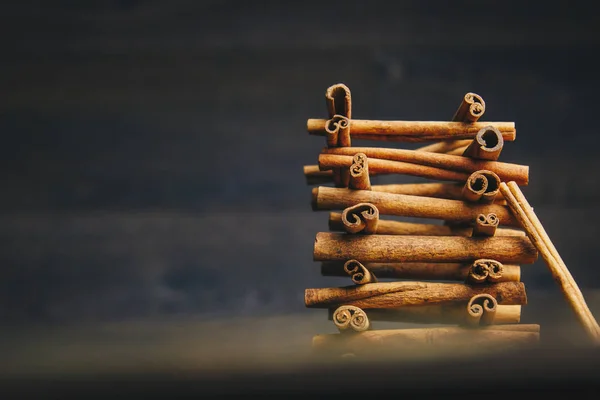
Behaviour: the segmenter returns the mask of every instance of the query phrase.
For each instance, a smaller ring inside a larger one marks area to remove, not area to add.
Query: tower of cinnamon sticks
[[[539,324],[521,324],[521,310],[527,303],[526,287],[520,278],[521,267],[535,263],[540,253],[594,342],[600,341],[600,331],[575,284],[531,209],[523,211],[524,197],[517,201],[508,188],[521,193],[519,187],[529,184],[529,166],[499,161],[504,144],[516,140],[515,122],[481,122],[487,106],[480,94],[466,93],[450,121],[381,121],[354,118],[350,88],[340,82],[327,88],[325,95],[327,115],[322,119],[307,119],[307,129],[310,135],[325,136],[324,145],[314,165],[304,165],[306,184],[312,186],[311,205],[314,211],[327,213],[329,231],[316,233],[312,258],[320,264],[322,276],[348,277],[348,286],[305,289],[305,307],[326,309],[338,333],[316,335],[312,341],[315,349],[355,354],[414,348],[418,346],[454,349],[480,347],[495,349],[538,344],[540,335]],[[406,175],[423,180],[417,183],[374,184],[378,175]],[[377,329],[378,320],[419,324],[413,328]],[[417,150],[385,147],[387,142],[424,142]],[[372,147],[353,147],[354,138],[374,142]],[[414,218],[432,220],[438,223],[414,222]]]

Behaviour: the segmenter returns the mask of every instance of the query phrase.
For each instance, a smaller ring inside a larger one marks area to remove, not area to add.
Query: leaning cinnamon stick
[[[314,350],[361,355],[384,353],[385,354],[404,354],[403,352],[418,351],[425,349],[446,349],[458,352],[466,350],[491,352],[510,349],[530,347],[539,344],[539,324],[513,324],[508,326],[504,325],[492,325],[476,329],[455,326],[423,328],[371,330],[350,335],[339,334],[320,334],[313,337],[312,346]]]
[[[463,122],[476,122],[482,117],[485,111],[485,103],[482,97],[477,94],[469,92],[465,94],[461,102],[452,119],[452,121]],[[455,141],[444,141],[419,148],[418,151],[426,151],[440,153],[446,153],[458,147],[469,145],[470,140],[457,140]]]
[[[500,186],[500,190],[504,196],[516,217],[545,261],[554,279],[558,284],[563,294],[590,338],[595,345],[600,345],[600,327],[586,303],[584,298],[576,282],[553,244],[534,211],[517,185],[511,182],[507,184],[503,182]]]
[[[345,208],[341,215],[341,222],[346,232],[351,233],[357,233],[361,232],[367,234],[372,234],[376,232],[378,228],[379,214],[378,208],[369,203],[358,203],[358,204]]]
[[[520,282],[505,282],[483,285],[471,285],[462,283],[406,281],[397,281],[395,282],[383,282],[337,288],[313,288],[305,290],[305,306],[309,308],[333,308],[343,305],[351,305],[365,310],[372,309],[394,309],[406,306],[418,306],[438,304],[450,304],[461,303],[465,304],[475,296],[481,294],[487,294],[497,299],[498,304],[509,305],[522,305],[527,304],[527,300],[524,283]]]
[[[370,203],[377,207],[380,215],[391,215],[438,219],[451,221],[472,223],[480,213],[493,213],[497,215],[502,225],[515,226],[517,222],[507,207],[495,204],[472,204],[461,201],[418,196],[413,196],[361,190],[353,190],[342,188],[334,188],[322,186],[312,189],[312,210],[328,210],[343,209],[358,203]]]
[[[350,174],[349,187],[352,189],[367,190],[371,190],[371,185],[370,181],[368,164],[369,164],[367,157],[364,153],[358,153],[353,156],[353,160],[349,170]]]
[[[401,221],[378,219],[376,229],[373,233],[388,235],[412,235],[435,236],[449,236],[453,235],[469,237],[473,235],[473,227],[456,227],[447,225],[418,223]],[[330,212],[329,216],[328,225],[330,231],[345,232],[353,233],[349,228],[348,224],[342,220],[342,213]],[[525,232],[520,230],[508,228],[497,228],[495,232],[495,236],[525,236]]]
[[[454,171],[447,169],[433,167],[410,163],[370,158],[369,161],[369,171],[379,174],[401,174],[439,180],[460,181],[464,182],[468,177],[468,173]],[[323,170],[348,169],[353,165],[354,161],[352,156],[328,154],[320,154],[318,158],[319,168]],[[353,149],[351,148],[342,148],[345,149]]]
[[[350,165],[351,161],[346,158],[341,161],[332,161],[340,158],[321,157],[323,155],[352,156],[359,152],[365,154],[371,162],[375,159],[394,161],[421,165],[448,170],[467,173],[470,174],[478,170],[488,170],[495,173],[504,181],[514,181],[523,186],[528,184],[529,175],[529,167],[525,165],[485,160],[478,160],[467,157],[461,156],[418,151],[406,149],[385,148],[373,147],[357,147],[355,148],[323,148],[319,158],[319,166],[322,170],[331,168],[336,165]]]
[[[351,235],[338,233],[320,232],[316,235],[313,256],[314,261],[345,261],[349,259],[357,259],[364,263],[375,262],[468,262],[482,258],[494,259],[503,263],[530,264],[535,262],[537,258],[537,251],[527,237],[496,236],[479,238],[452,236],[413,236],[391,235]]]
[[[488,122],[484,123],[476,122],[472,123],[437,121],[387,121],[350,119],[350,134],[352,138],[358,139],[392,141],[416,142],[453,139],[473,139],[479,130],[489,125],[493,125],[501,132],[505,141],[514,141],[516,137],[516,131],[514,122]],[[310,135],[327,136],[327,127],[331,124],[331,120],[317,119],[307,119],[307,129]]]
[[[504,143],[502,135],[493,125],[490,125],[481,129],[477,134],[469,146],[465,149],[464,156],[471,157],[476,159],[491,160],[497,160],[503,148]]]
[[[362,264],[366,269],[379,278],[397,279],[447,281],[465,281],[475,284],[520,281],[520,266],[501,263],[495,260],[487,259],[479,259],[471,263],[420,263],[416,262],[404,263],[368,263]],[[326,276],[347,276],[343,261],[329,261],[321,263],[321,275]]]

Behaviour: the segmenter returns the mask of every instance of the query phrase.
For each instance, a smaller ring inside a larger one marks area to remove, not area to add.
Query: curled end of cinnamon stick
[[[350,176],[349,187],[353,189],[366,190],[371,190],[371,186],[369,174],[368,164],[368,160],[367,156],[363,153],[356,153],[353,158],[353,162],[349,170]]]
[[[480,170],[472,173],[467,180],[463,189],[463,198],[468,201],[472,202],[493,203],[499,192],[500,180],[497,174],[492,171],[486,170]]]
[[[361,232],[367,234],[372,234],[376,233],[379,220],[379,211],[377,207],[370,203],[359,203],[353,206],[348,207],[342,211],[341,219],[345,229],[349,233],[357,233]]]
[[[474,326],[484,326],[493,324],[498,305],[496,299],[489,294],[485,293],[473,296],[470,300],[467,306],[468,324]]]
[[[495,213],[491,213],[487,214],[479,214],[474,225],[473,230],[472,236],[494,236],[497,228],[499,224],[499,219]]]
[[[353,282],[358,285],[361,285],[369,283],[374,283],[378,281],[374,274],[366,268],[363,264],[356,260],[352,259],[345,262],[343,267],[345,272],[350,275]]]
[[[453,121],[468,122],[474,122],[480,119],[483,115],[485,111],[485,103],[482,97],[477,94],[471,92],[467,92],[464,97],[453,118]]]
[[[341,333],[348,332],[348,331],[361,332],[368,330],[370,327],[370,322],[365,312],[361,308],[353,306],[339,306],[334,312],[332,318],[335,325]]]
[[[469,146],[465,150],[463,155],[472,158],[486,160],[498,160],[504,144],[504,140],[501,132],[495,127],[490,125],[483,128],[477,133],[475,138]]]
[[[520,276],[520,273],[515,274],[513,270],[514,266],[506,267],[498,261],[491,259],[479,259],[474,261],[469,270],[467,278],[467,282],[474,283],[494,283],[513,280],[518,281]],[[520,267],[516,269],[520,272]]]

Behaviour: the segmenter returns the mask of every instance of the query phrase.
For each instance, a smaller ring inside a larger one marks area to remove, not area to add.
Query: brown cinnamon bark
[[[352,281],[356,284],[359,285],[378,282],[378,280],[374,274],[360,262],[356,260],[347,260],[343,265],[343,269],[346,274],[351,276]]]
[[[358,153],[353,156],[352,163],[349,170],[350,175],[349,186],[352,189],[366,190],[370,190],[371,188],[368,163],[369,164],[367,157],[364,153]]]
[[[486,214],[481,214],[477,217],[476,222],[473,228],[472,236],[476,237],[483,236],[495,236],[497,228],[499,224],[499,220],[497,216],[493,213]]]
[[[303,168],[303,172],[306,180],[306,184],[311,185],[327,183],[333,182],[333,171],[321,171],[317,165],[304,165]]]
[[[471,262],[477,259],[486,258],[498,260],[503,263],[526,264],[533,264],[537,258],[537,251],[527,237],[496,236],[479,238],[452,236],[413,236],[391,235],[353,235],[324,232],[319,232],[316,236],[313,255],[314,261],[345,261],[349,259],[357,259],[364,263],[380,262]]]
[[[508,305],[522,305],[527,304],[527,300],[524,283],[520,282],[505,282],[483,285],[471,285],[462,283],[406,281],[397,281],[395,282],[383,282],[337,288],[311,288],[305,290],[305,306],[309,308],[333,308],[343,305],[351,305],[365,310],[372,309],[394,309],[406,306],[418,306],[438,304],[453,304],[460,303],[465,304],[475,296],[481,294],[486,294],[495,298],[499,304]]]
[[[516,137],[516,131],[514,122],[488,122],[484,123],[478,122],[469,123],[440,121],[388,121],[372,120],[350,119],[350,136],[355,139],[391,141],[408,142],[416,142],[455,139],[473,139],[479,130],[492,124],[501,132],[505,141],[514,141]],[[307,129],[310,135],[327,136],[326,128],[332,122],[322,119],[307,119]]]
[[[435,280],[461,281],[475,284],[514,281],[520,281],[520,265],[503,264],[495,260],[487,259],[479,259],[471,263],[367,263],[363,264],[368,271],[379,278],[421,280]],[[321,275],[326,276],[347,276],[344,266],[345,262],[339,261],[321,262]]]
[[[495,204],[472,204],[461,201],[418,196],[403,195],[390,193],[319,186],[312,190],[312,210],[330,210],[343,209],[358,203],[370,203],[377,207],[380,215],[391,215],[437,219],[460,222],[472,223],[479,214],[495,213],[500,220],[500,224],[510,226],[516,226],[517,222],[507,207]]]
[[[338,334],[323,334],[315,335],[312,340],[312,347],[315,351],[341,354],[348,353],[361,356],[379,354],[388,355],[393,354],[420,353],[425,349],[446,350],[463,354],[467,351],[480,352],[493,352],[513,349],[526,348],[538,345],[540,336],[538,324],[513,324],[511,325],[492,325],[476,329],[456,326],[422,328],[371,330],[350,335]]]
[[[501,191],[516,217],[545,261],[553,277],[583,327],[594,345],[600,345],[600,327],[586,303],[584,298],[578,286],[534,211],[517,185],[512,182],[507,184],[503,182],[500,186]]]
[[[465,94],[461,102],[452,119],[452,121],[463,122],[476,122],[482,117],[485,112],[485,103],[482,97],[474,93],[470,92]],[[457,140],[455,141],[444,141],[419,148],[418,151],[426,151],[440,153],[446,153],[458,147],[466,146],[471,142],[468,140]]]
[[[356,147],[352,148],[323,148],[321,154],[351,156],[359,152],[365,154],[371,162],[375,159],[394,161],[421,165],[470,174],[479,170],[488,170],[495,173],[502,181],[514,181],[523,186],[528,185],[529,173],[529,167],[525,165],[485,160],[476,160],[468,157],[403,149],[372,147]],[[324,157],[319,157],[319,165],[320,169],[324,170],[336,165],[351,165],[348,160],[334,162],[335,159]]]
[[[412,235],[435,236],[449,236],[453,235],[469,237],[473,235],[473,227],[456,227],[447,225],[419,223],[390,220],[386,220],[379,218],[377,224],[376,232],[370,232],[385,235]],[[328,225],[330,231],[341,232],[350,232],[347,227],[347,224],[342,221],[342,213],[330,212],[329,216]],[[497,228],[495,232],[495,236],[525,236],[525,232],[520,230],[505,228]]]
[[[490,296],[485,294],[475,296],[468,302],[459,302],[450,304],[434,305],[410,306],[405,306],[394,309],[368,309],[365,313],[370,321],[401,322],[407,323],[430,324],[446,324],[477,327],[482,327],[491,325],[518,324],[521,318],[521,305],[498,305],[494,298],[489,297],[493,307],[484,313],[480,313],[479,308],[473,306],[479,306],[482,304],[470,304],[482,301],[476,296]],[[331,308],[328,312],[328,319],[333,320],[333,311]]]
[[[378,228],[379,214],[378,208],[369,203],[358,203],[358,204],[345,208],[341,215],[341,221],[345,231],[349,233],[357,233],[361,232],[367,234],[372,234],[376,232]]]
[[[477,159],[490,160],[496,160],[498,159],[503,148],[504,143],[502,135],[494,126],[491,125],[481,129],[471,143],[465,150],[464,155],[465,156]]]
[[[479,202],[489,204],[494,202],[499,192],[500,179],[499,176],[492,171],[486,170],[480,170],[472,173],[465,183],[463,190],[463,198],[468,201],[473,202]]]
[[[464,145],[448,151],[444,154],[451,155],[463,156],[466,149],[471,142],[470,140],[463,140],[465,141],[460,141],[461,143],[468,142]]]
[[[370,322],[368,317],[364,311],[357,307],[344,305],[339,307],[332,313],[331,318],[340,332],[346,332],[351,331],[358,332],[367,331],[370,327]]]
[[[369,160],[369,170],[378,174],[401,174],[439,180],[464,182],[468,178],[469,174],[464,172],[459,172],[446,169],[433,167],[410,163],[371,158]],[[319,168],[323,170],[336,169],[349,169],[352,165],[354,161],[353,156],[326,154],[320,154],[318,158]],[[347,150],[353,148],[342,148]]]

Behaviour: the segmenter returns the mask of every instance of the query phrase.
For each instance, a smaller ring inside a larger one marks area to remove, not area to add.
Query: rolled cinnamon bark
[[[368,161],[367,156],[363,153],[358,153],[353,156],[353,160],[349,170],[350,175],[349,186],[352,189],[366,190],[370,190],[371,186],[369,174]]]
[[[479,309],[481,305],[482,299],[476,296],[481,296],[485,297],[490,295],[484,294],[475,296],[468,302],[459,302],[451,304],[435,305],[409,306],[400,307],[395,309],[369,309],[365,314],[370,321],[398,322],[424,324],[443,324],[476,327],[482,327],[492,325],[519,324],[521,316],[521,305],[498,305],[495,299],[491,298],[492,307],[486,304],[488,311],[482,312],[484,310],[483,306]],[[333,320],[333,309],[328,309],[328,319]]]
[[[473,237],[486,236],[495,236],[497,228],[499,224],[499,220],[497,216],[493,213],[486,214],[481,214],[477,217],[476,222],[474,226],[472,235]]]
[[[468,201],[473,202],[479,202],[489,204],[494,202],[499,192],[500,180],[499,176],[492,171],[486,170],[480,170],[472,173],[465,183],[463,190],[463,198]]]
[[[347,260],[343,265],[343,269],[346,274],[351,276],[352,281],[356,284],[359,285],[378,282],[378,280],[374,274],[366,268],[363,264],[356,260]]]
[[[379,214],[377,207],[369,203],[358,203],[358,204],[345,208],[341,215],[341,222],[346,232],[351,233],[357,233],[361,232],[367,234],[372,234],[376,232],[378,228]]]
[[[379,218],[375,232],[370,232],[385,235],[412,235],[435,236],[451,236],[453,235],[469,237],[473,235],[473,227],[456,227],[448,225],[432,224],[418,223],[390,220],[384,220]],[[353,233],[348,230],[347,224],[342,219],[342,213],[330,212],[328,224],[330,231],[345,232]],[[526,236],[525,232],[520,230],[507,228],[497,228],[495,232],[495,236]]]
[[[504,143],[502,135],[493,125],[490,125],[481,129],[471,143],[469,144],[464,153],[465,156],[477,159],[490,160],[496,160],[498,159],[503,148]]]
[[[415,142],[456,139],[473,139],[479,130],[492,124],[501,132],[505,141],[514,141],[516,137],[516,131],[514,122],[488,122],[484,123],[478,122],[469,123],[440,121],[388,121],[372,120],[350,119],[350,134],[352,138],[357,139],[390,141]],[[310,135],[327,136],[326,127],[332,122],[322,119],[307,119],[307,129]]]
[[[329,117],[330,119],[335,115],[342,115],[349,119],[352,118],[352,105],[351,92],[348,86],[342,83],[338,83],[328,87],[325,94],[326,104]]]
[[[494,204],[472,204],[461,201],[418,196],[395,194],[390,193],[319,186],[312,189],[312,210],[330,210],[343,209],[358,203],[370,203],[377,207],[380,215],[392,215],[410,217],[428,218],[446,220],[456,222],[465,222],[471,224],[479,214],[495,213],[498,217],[501,225],[514,226],[518,224],[514,217],[506,206]]]
[[[371,163],[375,159],[394,161],[422,165],[442,169],[466,173],[470,174],[479,170],[486,170],[494,172],[502,181],[514,181],[519,185],[524,186],[528,184],[529,174],[529,167],[525,165],[485,160],[478,160],[463,156],[443,154],[404,149],[385,148],[375,147],[356,147],[352,148],[323,148],[320,155],[352,156],[359,152],[365,154]],[[323,170],[336,166],[349,166],[351,163],[351,158],[339,159],[340,158],[319,157],[319,167]]]
[[[467,304],[475,295],[486,294],[496,298],[499,305],[522,305],[527,304],[527,300],[524,283],[520,282],[505,282],[483,285],[471,285],[463,283],[410,281],[396,281],[394,282],[383,282],[337,288],[310,288],[305,290],[305,307],[310,308],[333,308],[343,305],[351,305],[365,310],[372,309],[394,309],[406,306],[414,306],[450,304]]]
[[[379,174],[400,174],[420,177],[438,180],[444,180],[465,182],[468,177],[468,173],[454,171],[445,169],[410,163],[371,158],[369,161],[369,170]],[[352,156],[325,154],[320,154],[318,158],[319,168],[323,170],[336,169],[349,169],[352,165],[354,161]],[[351,148],[342,148],[345,149],[353,149]]]
[[[371,330],[351,335],[337,334],[320,334],[313,337],[312,346],[314,350],[343,354],[350,353],[357,355],[380,354],[402,354],[406,351],[419,351],[423,349],[447,349],[452,351],[461,352],[465,350],[478,351],[496,351],[535,346],[539,343],[539,324],[513,324],[511,325],[492,325],[475,329],[466,327],[453,326],[426,328]]]
[[[364,263],[379,262],[468,262],[483,258],[494,259],[502,263],[531,264],[536,261],[538,254],[536,249],[527,237],[498,236],[477,238],[454,236],[414,236],[392,235],[351,235],[339,233],[319,232],[316,236],[313,255],[314,261],[345,261],[349,259],[357,259]]]
[[[344,305],[339,307],[332,313],[331,318],[340,332],[345,332],[350,331],[360,332],[368,330],[370,327],[370,322],[368,317],[364,311],[357,307]]]
[[[379,278],[397,279],[447,281],[469,282],[474,284],[483,283],[492,283],[512,281],[520,281],[520,265],[503,264],[495,260],[487,259],[480,259],[470,263],[365,263],[363,267]],[[338,261],[321,262],[321,275],[326,276],[347,276],[344,266],[344,262]]]
[[[333,182],[333,173],[331,170],[327,171],[321,171],[317,165],[304,165],[303,168],[303,172],[306,180],[306,184],[311,185],[327,183]]]
[[[468,142],[464,145],[448,151],[444,154],[451,155],[463,156],[466,149],[467,149],[468,145],[471,141],[469,140],[462,140],[460,141],[456,141],[461,143],[466,142]]]

